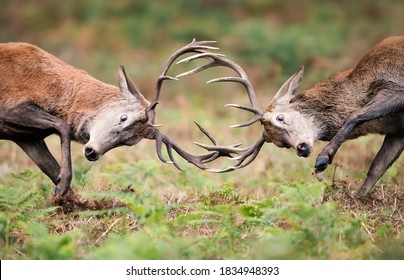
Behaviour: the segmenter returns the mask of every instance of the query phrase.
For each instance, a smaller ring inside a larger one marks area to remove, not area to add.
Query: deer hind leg
[[[396,112],[404,108],[404,88],[394,82],[384,81],[378,81],[377,87],[372,90],[377,92],[370,101],[361,108],[355,111],[348,116],[343,125],[338,132],[328,144],[324,148],[317,157],[315,165],[315,172],[318,173],[324,171],[331,162],[338,149],[347,138],[350,132],[359,125],[365,122],[383,117]]]
[[[367,195],[371,190],[378,180],[387,170],[398,158],[404,150],[404,135],[386,135],[382,146],[372,163],[368,172],[367,177],[362,186],[358,191],[356,195],[359,197],[363,197]]]
[[[15,130],[15,138],[18,140],[10,139],[18,142],[21,133],[23,135],[28,135],[34,139],[42,139],[48,135],[55,133],[59,135],[61,143],[61,154],[60,175],[59,173],[60,181],[56,186],[55,195],[65,195],[70,189],[70,185],[72,177],[71,155],[70,152],[71,130],[69,126],[66,122],[59,118],[50,114],[33,103],[26,103],[6,111],[1,114],[2,121],[6,123]],[[40,148],[34,148],[29,152],[33,154],[35,153],[34,149],[40,150]],[[58,181],[57,179],[50,179]]]
[[[50,152],[44,140],[29,142],[16,141],[16,144],[20,146],[22,149],[32,160],[52,181],[56,186],[60,181],[59,173],[61,169],[59,164]]]

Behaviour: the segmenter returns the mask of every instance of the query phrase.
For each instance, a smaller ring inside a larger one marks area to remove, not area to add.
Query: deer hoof
[[[363,199],[367,197],[370,192],[372,188],[367,188],[363,186],[355,193],[355,197],[359,199]]]
[[[71,190],[70,186],[64,187],[59,184],[59,185],[56,186],[55,191],[55,197],[62,197],[67,195],[65,194],[68,194]]]
[[[56,186],[55,191],[55,197],[61,196],[62,192],[61,188],[58,186]]]
[[[315,168],[315,173],[319,173],[325,170],[327,167],[329,163],[329,159],[328,157],[320,156],[316,159]]]

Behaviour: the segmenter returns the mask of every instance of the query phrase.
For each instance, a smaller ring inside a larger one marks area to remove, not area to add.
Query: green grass
[[[25,171],[19,174],[8,175],[0,187],[0,231],[1,259],[312,259],[359,259],[400,258],[404,257],[403,233],[398,214],[393,211],[402,211],[403,201],[387,195],[399,195],[391,189],[386,189],[384,200],[374,195],[368,204],[349,198],[349,190],[317,181],[286,184],[278,183],[272,185],[271,190],[252,192],[239,183],[214,181],[209,175],[192,170],[180,172],[149,159],[130,164],[122,163],[111,166],[102,166],[96,169],[85,165],[75,171],[75,188],[84,201],[98,201],[100,209],[87,210],[64,213],[50,204],[50,196],[53,188],[40,172]],[[94,177],[102,178],[95,183]],[[395,199],[396,205],[390,205]]]

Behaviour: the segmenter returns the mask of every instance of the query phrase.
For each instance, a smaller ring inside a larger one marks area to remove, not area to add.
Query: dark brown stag
[[[355,67],[338,73],[304,91],[299,90],[304,71],[303,66],[291,77],[287,80],[274,97],[265,112],[260,109],[254,90],[246,74],[240,66],[218,54],[204,53],[190,57],[186,61],[202,58],[210,59],[206,66],[187,72],[182,75],[193,74],[210,67],[223,66],[233,69],[238,73],[239,77],[220,78],[210,82],[237,82],[242,84],[246,87],[252,106],[228,105],[254,113],[254,118],[249,122],[240,126],[246,126],[255,122],[260,121],[264,128],[263,134],[256,144],[244,149],[233,146],[233,148],[199,144],[206,149],[234,155],[238,162],[233,166],[220,170],[211,170],[218,172],[226,172],[241,168],[252,162],[265,142],[270,142],[279,147],[292,148],[296,149],[298,156],[307,157],[312,153],[314,143],[318,140],[329,141],[316,159],[315,168],[315,173],[322,172],[332,162],[333,158],[341,144],[346,140],[373,133],[385,135],[384,143],[372,163],[365,181],[357,193],[358,196],[366,196],[371,190],[378,180],[401,154],[404,148],[404,36],[388,38],[375,45],[359,62]]]

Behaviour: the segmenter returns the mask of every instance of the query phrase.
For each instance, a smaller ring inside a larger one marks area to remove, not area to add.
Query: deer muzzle
[[[296,147],[297,155],[300,157],[307,157],[311,155],[312,149],[311,145],[310,145],[306,143],[299,143]]]

